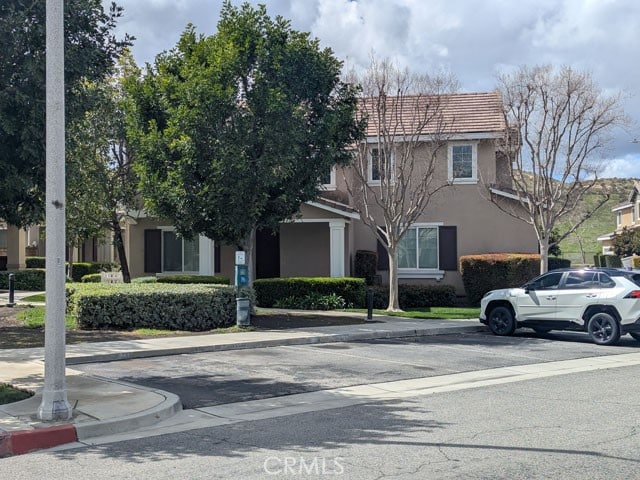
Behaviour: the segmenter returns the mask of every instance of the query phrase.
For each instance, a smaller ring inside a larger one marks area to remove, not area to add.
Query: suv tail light
[[[623,298],[627,298],[640,299],[640,290],[633,290],[635,291],[632,291],[627,295]]]

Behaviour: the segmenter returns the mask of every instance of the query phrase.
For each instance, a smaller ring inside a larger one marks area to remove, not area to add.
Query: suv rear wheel
[[[595,314],[589,319],[587,327],[589,335],[594,342],[599,345],[613,345],[617,343],[620,337],[620,328],[616,319],[608,313],[600,312]]]
[[[508,336],[513,334],[516,328],[516,323],[512,311],[507,307],[501,306],[497,306],[490,311],[488,318],[488,325],[493,334],[500,336]]]

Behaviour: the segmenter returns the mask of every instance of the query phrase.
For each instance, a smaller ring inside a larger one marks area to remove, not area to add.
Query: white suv
[[[572,330],[588,332],[594,342],[601,345],[614,345],[622,335],[627,333],[640,342],[640,272],[609,268],[586,268],[584,269],[565,269],[553,270],[530,281],[520,288],[501,289],[488,292],[481,300],[480,321],[488,326],[495,335],[511,335],[518,327],[529,327],[539,333],[546,333],[552,330]]]

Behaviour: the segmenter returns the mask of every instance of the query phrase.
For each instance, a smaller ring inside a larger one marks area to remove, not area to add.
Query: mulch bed
[[[361,324],[366,323],[362,317],[337,317],[299,314],[292,315],[283,313],[253,316],[250,324],[258,330],[281,330],[295,328]],[[44,328],[25,328],[16,317],[18,312],[25,307],[12,307],[0,306],[0,349],[25,348],[44,347]],[[86,330],[75,329],[66,331],[66,344],[113,341],[134,340],[148,338],[158,338],[158,335],[140,335],[134,332],[110,330]],[[163,335],[163,337],[170,336],[178,336],[203,334],[203,332],[176,332],[176,335]]]

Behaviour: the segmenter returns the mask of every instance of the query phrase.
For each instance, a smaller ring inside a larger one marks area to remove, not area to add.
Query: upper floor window
[[[477,143],[451,143],[448,149],[448,179],[454,183],[477,183]]]
[[[334,165],[321,179],[322,184],[325,190],[336,190],[336,168]]]
[[[385,178],[386,172],[390,172],[394,170],[394,159],[392,154],[389,163],[386,160],[384,149],[375,148],[371,148],[369,153],[368,172],[368,182],[371,184],[380,184],[383,179]]]

